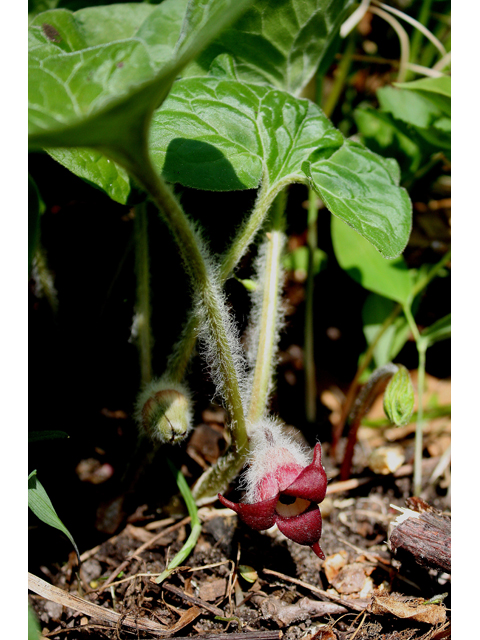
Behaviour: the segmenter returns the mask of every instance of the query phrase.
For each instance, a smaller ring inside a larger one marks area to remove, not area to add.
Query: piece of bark
[[[307,598],[302,598],[294,604],[289,604],[274,596],[265,597],[258,595],[251,597],[251,601],[259,607],[265,619],[272,619],[281,627],[309,619],[313,616],[320,616],[347,613],[348,611],[345,607],[329,602],[324,602]]]
[[[438,569],[450,574],[451,568],[451,518],[435,510],[422,500],[415,499],[408,504],[417,510],[401,509],[403,513],[393,522],[394,527],[389,536],[389,544],[392,551],[398,558],[407,557],[413,558],[417,564],[424,567]]]

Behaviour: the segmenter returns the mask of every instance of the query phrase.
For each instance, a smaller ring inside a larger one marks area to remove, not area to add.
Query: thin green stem
[[[418,29],[415,29],[411,38],[410,54],[409,61],[412,63],[416,63],[419,55],[421,42],[423,35]],[[417,19],[422,25],[426,27],[428,23],[430,15],[431,7],[433,0],[424,0],[421,7]],[[409,70],[406,77],[407,81],[412,79],[415,75]]]
[[[344,88],[352,63],[352,57],[354,53],[356,44],[355,33],[353,33],[348,40],[347,45],[340,63],[338,67],[333,86],[322,108],[326,116],[330,118],[333,113],[335,108]]]
[[[407,304],[403,306],[404,312],[415,340],[419,357],[417,389],[418,404],[417,411],[417,419],[415,433],[414,472],[414,495],[419,495],[421,491],[422,479],[423,432],[423,399],[425,379],[425,369],[426,347],[425,343],[421,339],[419,331],[411,312],[410,306]]]
[[[424,425],[423,414],[423,403],[425,387],[426,345],[422,342],[417,345],[419,357],[417,389],[418,397],[417,422],[416,421],[415,440],[414,469],[414,495],[420,495],[422,487],[422,466],[423,444],[423,429]]]
[[[192,494],[195,500],[198,505],[207,504],[217,499],[217,494],[226,490],[230,482],[239,474],[247,460],[248,452],[244,450],[241,452],[234,451],[230,449],[222,456],[218,460],[215,465],[206,470],[199,478],[192,490]]]
[[[430,282],[433,278],[437,276],[440,270],[450,261],[451,257],[451,250],[449,250],[441,259],[422,279],[417,282],[413,288],[409,301],[409,307],[411,302]]]
[[[227,325],[228,315],[224,305],[217,279],[206,258],[207,253],[191,222],[187,218],[170,188],[154,170],[146,153],[141,163],[134,162],[129,168],[134,178],[147,190],[160,211],[173,234],[198,301],[198,307],[203,317],[207,330],[210,335],[207,339],[211,352],[217,363],[219,380],[231,419],[230,430],[234,449],[241,451],[249,449],[242,400],[232,344]]]
[[[285,243],[285,220],[286,194],[285,190],[280,192],[274,202],[270,227],[265,240],[266,246],[265,260],[261,260],[259,265],[263,272],[257,275],[257,280],[262,286],[259,292],[261,296],[258,307],[253,310],[254,320],[251,330],[255,336],[255,352],[254,356],[255,366],[250,386],[250,396],[247,416],[249,425],[254,424],[262,417],[265,412],[272,385],[273,369],[273,364],[278,342],[280,310],[281,274],[281,257]]]
[[[162,582],[173,573],[174,569],[182,564],[183,562],[193,550],[201,532],[201,524],[198,515],[197,506],[183,474],[175,467],[171,461],[167,457],[167,462],[170,469],[175,477],[178,487],[186,504],[189,515],[191,519],[191,533],[181,549],[169,563],[168,566],[154,581],[158,584]]]
[[[316,403],[317,397],[316,374],[314,353],[314,259],[318,241],[317,235],[318,201],[318,195],[311,189],[309,189],[309,201],[307,223],[308,266],[306,288],[305,327],[304,350],[305,392],[305,410],[307,421],[311,423],[315,422],[316,418]]]
[[[151,381],[152,377],[152,367],[151,354],[153,341],[151,331],[150,279],[149,262],[148,235],[147,203],[143,203],[136,206],[135,211],[134,229],[135,241],[135,262],[137,289],[137,297],[135,322],[138,335],[138,344],[140,360],[141,380],[142,386]]]

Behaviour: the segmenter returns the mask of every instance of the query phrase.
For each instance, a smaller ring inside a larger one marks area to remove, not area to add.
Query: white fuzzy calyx
[[[250,447],[251,453],[248,462],[248,467],[243,476],[242,482],[246,491],[245,502],[252,503],[258,500],[258,488],[263,479],[268,475],[273,474],[283,466],[294,463],[302,467],[309,465],[311,461],[308,451],[300,445],[290,436],[283,431],[282,424],[274,418],[263,418],[251,430],[252,434]]]

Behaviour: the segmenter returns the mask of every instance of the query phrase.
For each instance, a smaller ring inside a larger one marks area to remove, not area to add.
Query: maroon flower
[[[234,510],[247,525],[256,530],[265,530],[276,524],[278,528],[285,536],[302,545],[310,546],[319,558],[324,559],[325,555],[319,545],[322,529],[322,519],[318,504],[325,499],[327,483],[326,474],[321,464],[321,446],[317,443],[314,448],[313,461],[307,466],[300,465],[295,457],[284,447],[272,447],[269,453],[270,459],[264,475],[257,479],[254,491],[255,501],[251,503],[233,503],[219,494],[219,500],[224,506]],[[278,465],[272,464],[272,456],[278,460]]]

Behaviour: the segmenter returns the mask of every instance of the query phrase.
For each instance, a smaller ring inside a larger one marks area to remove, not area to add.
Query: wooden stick
[[[47,599],[80,612],[86,615],[114,625],[124,626],[135,631],[139,630],[148,632],[157,636],[165,636],[171,634],[171,629],[161,627],[158,623],[145,618],[136,618],[130,615],[123,616],[115,612],[104,607],[93,604],[82,598],[73,594],[64,591],[46,582],[34,575],[29,573],[28,576],[28,588],[35,593]]]
[[[185,593],[180,589],[170,584],[162,583],[162,588],[176,595],[185,601],[192,604],[202,607],[217,616],[225,617],[225,613],[219,608],[210,604],[205,602],[199,598]]]
[[[343,599],[307,583],[303,581],[275,571],[263,568],[263,573],[275,576],[292,583],[298,585],[322,596],[331,601],[362,613],[366,607],[360,605],[352,602],[352,601]]]

